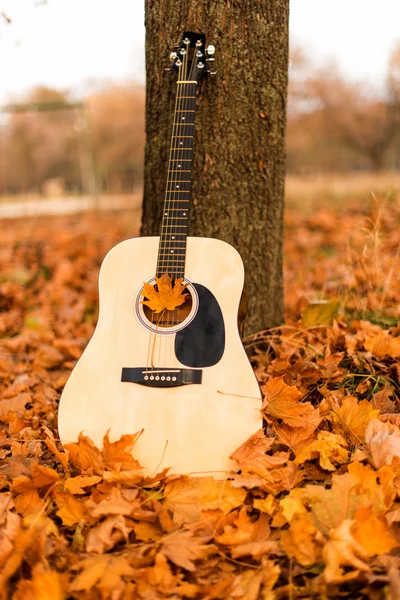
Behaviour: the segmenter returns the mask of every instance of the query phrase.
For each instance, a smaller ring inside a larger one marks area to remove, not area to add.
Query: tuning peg
[[[169,66],[165,67],[164,66],[164,71],[170,71],[171,69],[171,67]]]
[[[212,68],[208,70],[208,73],[213,76],[217,74],[217,70],[214,68]]]
[[[175,52],[171,52],[170,55],[170,57],[169,57],[171,61],[174,61],[177,57],[177,53]]]
[[[210,43],[207,47],[207,54],[210,56],[214,55],[215,51],[215,46],[211,44]]]
[[[215,58],[213,57],[208,57],[207,60],[207,62],[214,62],[215,60]]]

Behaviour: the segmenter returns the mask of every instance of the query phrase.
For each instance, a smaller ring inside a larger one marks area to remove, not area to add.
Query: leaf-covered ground
[[[323,207],[309,215],[290,208],[286,218],[286,325],[248,338],[245,342],[264,393],[265,434],[259,431],[233,454],[238,470],[222,483],[211,479],[170,476],[165,472],[146,478],[134,458],[134,433],[113,444],[106,438],[101,452],[85,437],[63,450],[57,439],[57,402],[65,381],[93,331],[97,315],[97,276],[101,259],[113,244],[138,232],[129,212],[2,222],[0,240],[0,598],[20,600],[101,599],[210,599],[349,598],[398,599],[400,595],[400,340],[399,197],[380,202],[363,200],[341,212]]]

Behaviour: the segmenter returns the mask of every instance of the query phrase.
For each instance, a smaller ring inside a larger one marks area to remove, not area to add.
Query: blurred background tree
[[[129,193],[141,186],[145,136],[145,91],[143,85],[133,83],[129,85],[103,85],[84,99],[85,111],[77,109],[29,111],[5,113],[0,123],[0,194],[43,193],[49,180],[59,179],[65,193],[87,192],[85,160],[88,152],[92,155],[96,188],[98,192]],[[400,43],[393,51],[387,66],[386,88],[379,93],[363,84],[346,80],[334,64],[326,65],[323,69],[315,67],[312,60],[298,46],[291,49],[286,147],[288,174],[309,176],[337,173],[389,171],[400,171]],[[45,108],[48,103],[69,103],[73,98],[68,91],[37,87],[19,100],[23,103],[39,103]]]

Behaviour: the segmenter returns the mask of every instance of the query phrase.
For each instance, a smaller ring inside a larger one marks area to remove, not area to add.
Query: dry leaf
[[[355,396],[346,396],[343,400],[341,407],[333,411],[331,415],[332,421],[340,425],[346,435],[347,434],[352,436],[354,441],[358,443],[364,442],[365,429],[369,421],[379,416],[379,410],[374,410],[371,402],[364,400],[359,402]]]
[[[74,569],[81,569],[81,573],[75,578],[70,587],[71,591],[75,592],[91,590],[96,587],[105,594],[110,594],[112,590],[120,590],[122,586],[121,578],[124,576],[134,576],[134,570],[129,564],[124,556],[115,556],[106,554],[85,559],[74,565]]]
[[[76,524],[84,518],[87,511],[82,501],[76,498],[68,492],[54,492],[53,497],[58,509],[56,513],[61,519],[64,525],[69,527]]]
[[[98,525],[90,529],[86,539],[86,552],[93,552],[101,554],[111,549],[122,539],[128,540],[130,529],[127,528],[125,519],[122,515],[108,517]]]
[[[364,348],[380,360],[390,357],[391,358],[396,358],[400,356],[400,337],[393,338],[387,331],[381,331],[377,336],[371,337],[367,336],[364,344]]]
[[[164,491],[164,497],[167,507],[174,511],[176,519],[178,523],[197,521],[200,517],[203,510],[220,508],[225,515],[234,508],[242,504],[246,495],[246,491],[239,489],[232,488],[230,481],[216,481],[211,477],[197,477],[193,478],[185,477],[180,477],[167,484]]]
[[[347,444],[345,440],[342,436],[331,433],[328,431],[322,431],[318,433],[317,439],[306,446],[296,455],[295,463],[301,464],[306,461],[319,457],[319,463],[322,468],[331,471],[335,470],[334,462],[342,464],[348,461],[348,455]]]
[[[195,571],[195,566],[194,561],[207,557],[212,549],[210,546],[207,546],[202,543],[208,541],[209,537],[197,538],[193,537],[192,531],[178,531],[164,537],[161,544],[161,551],[172,563],[189,571]]]
[[[98,483],[103,479],[99,476],[95,475],[96,476],[79,476],[71,478],[67,478],[64,482],[64,489],[72,494],[78,495],[87,493],[88,492],[82,488],[90,487]]]
[[[344,520],[353,518],[357,507],[359,503],[359,498],[354,491],[356,480],[350,474],[346,473],[342,475],[332,475],[332,485],[330,490],[318,485],[308,485],[304,487],[301,493],[304,503],[310,506],[314,523],[323,534],[327,535],[330,530],[338,527]]]
[[[329,538],[323,550],[323,559],[326,565],[323,574],[326,582],[330,584],[343,582],[357,577],[359,571],[370,572],[370,567],[362,559],[368,558],[368,553],[364,548],[353,536],[351,531],[354,521],[347,519],[329,533]],[[356,571],[351,571],[344,576],[342,566],[348,566],[353,567]]]
[[[354,538],[362,545],[366,552],[367,556],[371,557],[376,555],[389,553],[393,549],[399,545],[390,532],[387,522],[383,514],[377,514],[375,506],[361,506],[357,508],[355,515],[355,522],[352,531]]]
[[[90,475],[94,473],[97,475],[102,475],[104,467],[101,453],[99,449],[95,447],[95,446],[91,439],[82,433],[79,434],[78,442],[72,442],[64,445],[69,452],[69,461],[84,474]]]
[[[305,308],[302,314],[302,320],[305,327],[314,327],[331,325],[335,316],[336,316],[339,306],[339,300],[335,298],[328,300],[322,300],[309,303]]]
[[[272,455],[267,455],[266,452],[270,450],[275,440],[265,437],[263,430],[259,430],[249,438],[229,457],[236,461],[241,470],[251,472],[271,480],[270,470],[283,465],[287,463],[289,454],[285,452],[278,452]]]
[[[292,518],[289,529],[281,531],[280,542],[283,549],[290,558],[295,558],[303,567],[308,567],[321,561],[322,538],[317,536],[318,530],[312,522],[308,513],[297,513]]]
[[[395,456],[400,456],[400,431],[389,432],[388,424],[382,422],[377,419],[373,419],[368,423],[365,434],[365,440],[369,451],[370,451],[373,463],[376,468],[378,468],[384,465],[390,465]]]
[[[127,500],[122,496],[121,491],[117,488],[113,487],[111,490],[111,495],[107,498],[95,505],[91,512],[94,517],[96,517],[113,514],[120,515],[130,515],[133,510],[135,506],[132,502]],[[137,493],[136,489],[135,491],[136,495]]]
[[[182,294],[186,288],[186,285],[182,285],[183,278],[177,278],[172,287],[172,280],[168,273],[164,273],[160,278],[156,277],[157,291],[153,285],[145,283],[143,288],[142,295],[148,300],[143,300],[143,304],[147,305],[150,308],[156,313],[158,313],[166,309],[169,310],[173,310],[185,302],[186,296]]]
[[[31,476],[29,477],[23,475],[14,479],[11,486],[14,493],[22,493],[30,491],[33,489],[45,488],[53,485],[59,481],[59,476],[57,472],[50,468],[34,463],[31,468]]]
[[[293,427],[303,427],[307,425],[318,426],[321,420],[318,409],[315,409],[310,402],[300,403],[299,399],[303,397],[303,394],[293,386],[289,386],[283,381],[283,377],[277,377],[269,380],[264,388],[265,398],[262,408],[263,413],[268,416],[281,419],[287,424]]]

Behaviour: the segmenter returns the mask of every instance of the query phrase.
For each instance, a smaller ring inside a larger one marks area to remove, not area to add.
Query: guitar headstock
[[[178,81],[199,81],[202,76],[206,73],[215,74],[216,70],[209,67],[214,60],[213,56],[215,51],[215,47],[211,45],[205,48],[205,35],[188,31],[183,34],[181,42],[176,46],[176,50],[170,54],[171,65],[170,70],[175,71],[178,75]]]

